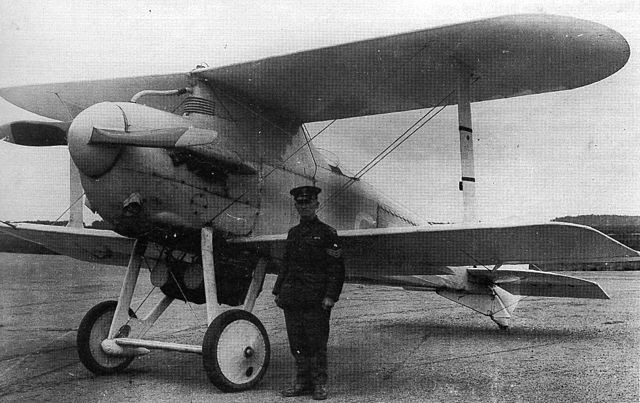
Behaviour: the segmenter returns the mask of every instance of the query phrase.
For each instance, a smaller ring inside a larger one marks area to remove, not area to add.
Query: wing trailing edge
[[[593,22],[567,17],[544,14],[503,16],[323,48],[224,67],[207,68],[193,73],[255,101],[305,122],[347,118],[457,104],[457,97],[453,96],[461,76],[472,77],[473,84],[470,89],[470,102],[476,102],[571,89],[594,83],[613,74],[625,65],[630,55],[630,48],[624,37],[612,29]]]
[[[412,110],[457,103],[456,97],[447,97],[456,87],[461,75],[471,76],[474,82],[470,90],[470,101],[475,102],[571,89],[594,83],[613,74],[625,65],[630,55],[629,44],[618,32],[597,23],[573,18],[541,14],[503,16],[323,48],[227,66],[195,70],[192,74],[208,80],[212,85],[243,97],[298,122],[310,122]],[[0,89],[0,96],[21,108],[57,120],[66,121],[91,105],[106,101],[128,101],[140,91],[185,87],[189,85],[189,74],[163,75],[28,86]],[[173,111],[185,97],[147,97],[144,104],[167,111]]]
[[[557,263],[568,262],[582,263],[640,261],[640,253],[592,228],[580,225],[560,223],[544,223],[524,225],[477,225],[463,224],[364,229],[338,231],[342,243],[348,277],[395,276],[441,274],[443,266],[491,266],[505,264]],[[283,256],[286,243],[286,234],[239,238],[231,242],[245,243],[272,256]]]

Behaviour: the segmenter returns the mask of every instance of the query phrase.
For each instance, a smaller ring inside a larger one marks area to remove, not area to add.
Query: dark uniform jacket
[[[284,263],[273,289],[273,294],[278,295],[278,305],[282,308],[302,308],[321,305],[323,299],[328,296],[335,301],[338,300],[343,286],[345,273],[340,242],[335,229],[328,225],[322,223],[317,217],[308,221],[302,221],[296,226],[290,229],[288,233]]]

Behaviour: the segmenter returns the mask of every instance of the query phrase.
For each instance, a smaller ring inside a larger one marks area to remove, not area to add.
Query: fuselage
[[[181,116],[133,103],[101,103],[88,108],[77,116],[69,131],[70,152],[81,173],[82,183],[91,207],[123,235],[134,236],[178,237],[184,233],[210,225],[225,238],[237,236],[253,236],[284,233],[299,221],[288,190],[294,187],[312,183],[321,188],[319,218],[338,229],[348,229],[419,224],[419,219],[384,197],[363,181],[348,177],[336,166],[331,166],[308,140],[301,123],[293,119],[276,116],[214,90],[200,82]],[[142,147],[123,145],[89,144],[90,132],[96,127],[130,131],[151,130],[183,126],[195,127],[218,134],[211,144],[182,148]],[[235,169],[214,157],[223,149],[253,170]]]

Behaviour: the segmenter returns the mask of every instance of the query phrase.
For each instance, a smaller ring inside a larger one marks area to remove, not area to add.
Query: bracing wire
[[[337,121],[337,119],[334,119],[322,129],[312,137],[308,139],[307,139],[305,135],[306,142],[302,145],[287,157],[282,163],[283,165],[296,154],[301,150],[309,145],[311,142],[327,129]],[[265,178],[275,171],[276,169],[275,167],[274,169],[270,171],[266,176],[265,174]],[[315,158],[314,161],[315,163]]]
[[[57,222],[61,219],[63,215],[69,211],[73,206],[85,196],[85,195],[84,191],[74,202],[70,203],[69,207],[62,212],[55,221],[56,222]]]
[[[418,125],[421,120],[425,118],[434,110],[449,98],[455,90],[452,90],[450,93],[426,114],[417,121],[391,144],[377,156],[357,174],[352,178],[323,204],[319,208],[323,208],[329,201],[352,185],[358,179],[376,165],[399,146],[440,112],[445,108],[443,107],[425,122],[422,123],[405,138],[403,138],[414,126]],[[289,132],[272,121],[259,112],[227,92],[222,90],[228,98],[255,116],[263,120],[284,133],[289,134]],[[429,47],[429,43],[427,43],[396,68],[388,72],[387,79],[393,76],[411,61],[415,59],[419,54],[423,52]],[[287,161],[303,148],[309,145],[311,141],[333,124],[338,119],[334,119],[333,121],[311,138],[309,138],[306,128],[302,125],[303,132],[306,140],[304,144],[291,154],[283,163]],[[211,223],[243,197],[248,192],[244,191],[239,197],[235,199],[212,219],[207,222]],[[315,167],[313,178],[314,180],[317,173],[317,163],[312,151],[311,154]],[[262,178],[265,179],[278,168],[275,168]],[[395,142],[399,142],[398,144],[394,146]],[[391,150],[385,154],[388,149]],[[472,84],[478,79],[477,77]]]
[[[318,166],[316,159],[310,144],[311,141],[310,136],[307,129],[303,123],[302,127],[302,131],[305,138],[305,144],[308,145],[309,151],[310,154],[314,164],[314,172],[312,177],[314,182],[315,183]]]
[[[62,100],[61,96],[57,92],[53,92],[55,95],[65,108],[65,109],[68,114],[70,118],[71,121],[72,119],[73,121],[74,117],[69,108],[66,102]],[[81,105],[75,104],[72,105],[76,106],[80,106]]]
[[[174,282],[178,288],[181,294],[184,299],[185,303],[188,307],[193,316],[196,323],[199,323],[199,318],[198,318],[196,313],[191,304],[188,300],[183,290],[172,271],[169,271],[170,274]]]
[[[455,89],[449,92],[438,104],[430,109],[383,150],[379,153],[352,177],[327,199],[325,201],[319,208],[319,210],[327,206],[328,203],[344,192],[365,174],[378,164],[420,129],[438,115],[446,106],[446,102],[455,91]],[[431,116],[429,116],[437,107],[441,108]]]
[[[421,128],[427,123],[438,115],[442,111],[444,110],[446,106],[442,106],[438,111],[434,113],[434,115],[430,117],[426,121],[422,123],[417,127],[408,135],[396,144],[391,148],[381,157],[375,162],[369,166],[364,169],[360,176],[361,177],[368,172],[385,158],[392,152],[406,141]]]
[[[334,123],[338,120],[334,119],[322,129],[312,137],[307,139],[305,135],[306,142],[288,156],[282,163],[283,165],[296,154],[301,150],[307,146],[316,138],[326,130]],[[233,200],[218,213],[214,217],[207,221],[206,225],[212,224],[215,219],[219,217],[224,213],[249,192],[245,191]],[[263,180],[268,177],[278,169],[277,167],[273,167],[268,173],[263,176]],[[317,171],[317,164],[316,166],[316,173]],[[314,177],[315,179],[315,172]]]
[[[289,132],[249,106],[226,91],[219,89],[222,93],[238,105],[248,111],[255,116],[263,120],[285,134],[289,134]],[[387,75],[386,80],[389,80],[393,76],[395,77],[400,70],[417,57],[429,47],[430,43],[426,43],[405,61],[406,62],[400,64],[397,68],[390,70]],[[334,123],[338,119],[334,119],[326,126],[310,139],[307,136],[306,128],[303,126],[306,142],[283,161],[283,165],[285,163],[303,148],[308,146],[312,141]],[[245,191],[222,210],[213,218],[206,223],[209,225],[218,217],[230,208],[243,197],[246,195],[247,191]],[[312,158],[314,158],[315,171],[313,176],[314,180],[317,172],[317,164],[311,151]],[[267,177],[274,172],[278,168],[273,168],[270,172],[265,175],[263,179]]]
[[[332,200],[345,191],[364,175],[368,172],[413,135],[436,116],[445,109],[447,101],[455,91],[453,88],[445,97],[441,99],[437,105],[433,107],[400,135],[395,140],[368,163],[353,177],[351,178],[327,199],[319,208],[320,209],[324,208]],[[441,107],[433,116],[428,117],[437,107]],[[480,77],[475,77],[471,84],[472,85],[476,83]],[[412,58],[425,49],[423,46]]]

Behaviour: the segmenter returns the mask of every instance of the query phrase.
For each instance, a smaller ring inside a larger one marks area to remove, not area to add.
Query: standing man
[[[273,289],[276,304],[284,310],[285,319],[290,347],[296,366],[296,376],[293,385],[282,392],[285,397],[313,394],[314,400],[323,400],[327,398],[327,347],[331,309],[338,300],[344,281],[344,266],[342,258],[342,252],[336,230],[320,221],[315,214],[319,206],[317,196],[321,189],[313,186],[302,186],[291,190],[300,219],[300,223],[289,230],[288,235],[284,263]]]

